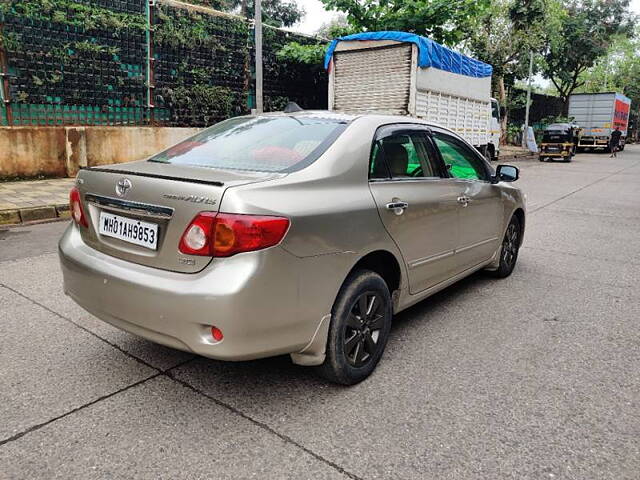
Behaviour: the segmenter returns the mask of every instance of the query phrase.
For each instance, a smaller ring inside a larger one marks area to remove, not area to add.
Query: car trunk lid
[[[92,248],[117,258],[152,267],[179,272],[192,273],[200,271],[211,261],[211,257],[201,257],[182,254],[178,248],[180,238],[193,218],[202,211],[218,211],[225,190],[229,187],[268,180],[283,176],[276,173],[234,171],[145,161],[82,170],[78,176],[78,185],[89,226],[81,229],[82,238]]]

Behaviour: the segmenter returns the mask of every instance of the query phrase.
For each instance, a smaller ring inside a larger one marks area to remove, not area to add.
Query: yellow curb
[[[21,218],[18,210],[0,210],[0,225],[8,225],[17,224],[21,223]]]
[[[42,207],[39,207],[20,209],[20,216],[23,223],[28,222],[49,219],[57,218],[56,210],[54,206],[46,206]]]
[[[71,218],[69,206],[67,205],[59,205],[57,206],[56,207],[56,211],[58,218],[65,219]]]

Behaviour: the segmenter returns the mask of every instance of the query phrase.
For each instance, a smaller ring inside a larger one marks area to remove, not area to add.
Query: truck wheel
[[[365,379],[372,373],[383,354],[388,338],[392,320],[392,306],[391,297],[386,283],[378,273],[367,270],[361,270],[349,275],[337,297],[332,310],[332,318],[328,335],[325,362],[317,369],[322,376],[333,382],[345,385],[353,385]]]

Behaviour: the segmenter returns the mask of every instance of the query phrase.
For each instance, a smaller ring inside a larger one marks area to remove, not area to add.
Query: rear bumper
[[[590,137],[586,136],[581,138],[578,145],[580,147],[604,148],[608,148],[609,140],[607,139],[601,139],[594,137]]]
[[[164,345],[220,360],[246,360],[300,351],[308,344],[326,312],[300,311],[296,258],[278,247],[214,261],[200,273],[188,274],[171,272],[143,266],[108,256],[84,244],[76,227],[71,225],[60,240],[59,254],[64,280],[64,292],[91,314],[121,329]],[[223,331],[224,339],[218,343],[211,337],[210,330],[215,325]]]
[[[561,158],[570,157],[572,154],[574,144],[553,144],[541,143],[539,156],[548,158],[552,157],[557,158]]]

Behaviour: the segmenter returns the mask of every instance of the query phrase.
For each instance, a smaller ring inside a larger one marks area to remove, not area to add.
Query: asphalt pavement
[[[640,146],[629,146],[616,160],[601,154],[581,154],[571,163],[520,162],[521,178],[517,183],[529,195],[525,242],[514,275],[497,281],[478,273],[397,316],[382,363],[367,381],[349,388],[327,384],[308,369],[292,365],[287,357],[240,363],[223,363],[168,349],[117,330],[86,313],[63,295],[55,245],[66,224],[55,223],[0,230],[0,479],[107,478],[326,479],[640,479],[640,244]]]

